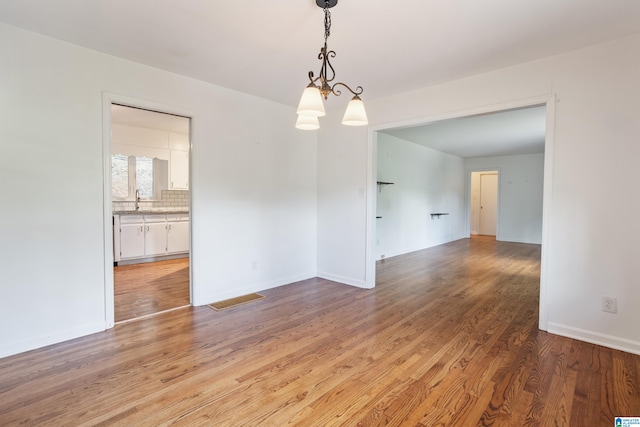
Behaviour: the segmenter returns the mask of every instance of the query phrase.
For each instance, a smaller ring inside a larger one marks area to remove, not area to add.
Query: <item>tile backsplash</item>
[[[165,211],[169,212],[174,211],[189,211],[189,190],[162,190],[161,196],[161,200],[148,201],[142,200],[138,203],[140,211]],[[129,211],[135,211],[135,201],[112,201],[112,208],[114,212]]]

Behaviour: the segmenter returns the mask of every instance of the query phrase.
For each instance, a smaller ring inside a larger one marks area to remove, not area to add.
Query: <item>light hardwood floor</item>
[[[114,291],[115,321],[118,322],[137,318],[190,304],[190,293],[189,258],[174,259],[145,263],[118,266],[114,267]]]
[[[379,262],[377,288],[365,290],[316,279],[264,291],[265,299],[220,312],[204,307],[191,307],[120,325],[106,332],[0,360],[0,425],[100,425],[145,426],[170,425],[235,426],[441,426],[611,426],[616,415],[640,415],[640,357],[550,334],[537,330],[540,246],[497,242],[483,237],[463,240]]]

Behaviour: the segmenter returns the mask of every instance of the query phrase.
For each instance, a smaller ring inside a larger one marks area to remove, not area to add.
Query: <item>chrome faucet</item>
[[[140,200],[139,189],[136,189],[135,192],[135,211],[138,211],[139,209],[139,202]]]

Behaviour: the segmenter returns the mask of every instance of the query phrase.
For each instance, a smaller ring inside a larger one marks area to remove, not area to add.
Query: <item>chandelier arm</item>
[[[344,87],[349,91],[355,96],[359,96],[363,93],[363,89],[360,85],[354,90],[352,89],[347,85],[341,82],[336,82],[331,88],[331,93],[332,93],[337,96],[340,96],[342,92],[339,89],[335,88],[339,85]]]
[[[321,80],[321,76],[315,77],[314,78],[314,73],[313,71],[309,71],[308,74],[309,79],[312,84],[315,84],[320,78]]]
[[[335,78],[335,71],[331,63],[329,58],[335,58],[336,54],[335,51],[327,51],[326,45],[321,51],[319,58],[323,61],[320,74],[324,82],[332,82]],[[329,78],[329,69],[331,74]]]

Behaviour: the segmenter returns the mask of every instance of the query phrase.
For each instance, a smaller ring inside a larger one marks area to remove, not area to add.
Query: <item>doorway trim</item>
[[[471,234],[471,212],[472,208],[471,201],[471,182],[473,173],[492,172],[496,172],[498,176],[497,193],[496,220],[496,241],[499,235],[500,217],[500,203],[502,187],[501,182],[501,169],[498,167],[489,167],[487,168],[474,168],[466,170],[467,177],[465,185],[466,192],[465,209],[465,217],[466,224],[465,235],[470,238]]]
[[[545,144],[544,163],[543,204],[542,241],[540,281],[539,329],[546,331],[548,322],[547,280],[548,274],[548,250],[546,246],[550,236],[551,208],[552,201],[553,167],[555,127],[555,114],[556,96],[554,92],[546,95],[487,105],[394,122],[370,126],[368,131],[367,152],[367,197],[366,210],[365,265],[365,284],[367,288],[374,288],[376,279],[375,256],[376,228],[375,223],[377,160],[377,132],[398,127],[432,123],[444,120],[497,112],[520,108],[546,106]]]
[[[192,239],[193,222],[192,214],[193,196],[192,163],[193,135],[195,116],[191,112],[151,101],[103,91],[102,96],[102,112],[103,132],[102,136],[103,154],[103,222],[104,272],[105,330],[115,326],[115,319],[114,276],[113,265],[114,261],[113,248],[112,203],[111,177],[112,125],[111,109],[112,103],[125,106],[181,116],[190,119],[189,140],[189,233],[189,250],[190,258],[189,267],[190,305],[193,305],[193,248]]]

